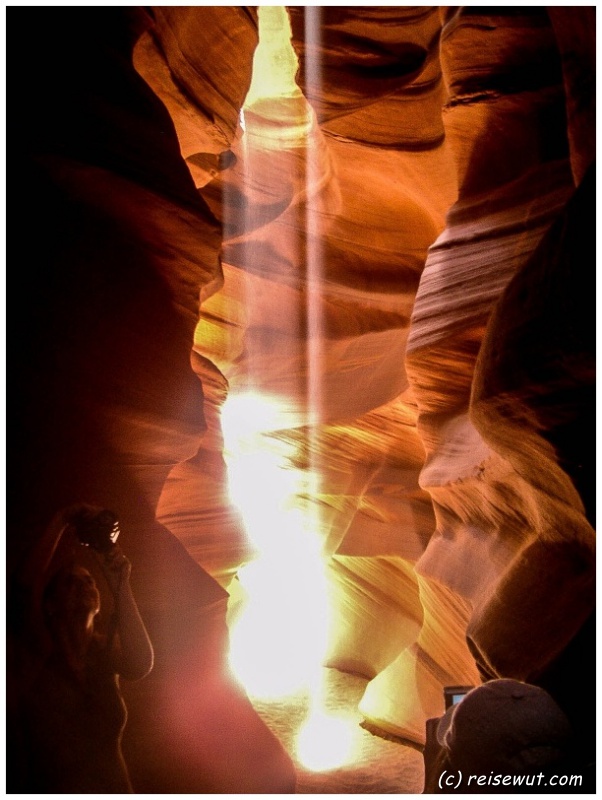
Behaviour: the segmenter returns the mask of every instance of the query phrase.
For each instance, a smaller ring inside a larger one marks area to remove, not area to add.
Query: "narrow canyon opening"
[[[573,725],[584,771],[593,762],[595,662],[595,178],[595,11],[594,7],[161,6],[151,7],[9,9],[9,54],[27,41],[27,56],[14,80],[7,136],[14,230],[32,231],[19,245],[30,286],[12,306],[8,394],[7,538],[10,789],[25,792],[31,779],[21,705],[33,676],[22,668],[17,575],[24,559],[59,509],[87,500],[118,512],[134,591],[155,651],[155,667],[144,680],[121,685],[128,714],[122,750],[137,793],[417,793],[424,790],[429,721],[444,715],[446,688],[510,679],[548,691]]]

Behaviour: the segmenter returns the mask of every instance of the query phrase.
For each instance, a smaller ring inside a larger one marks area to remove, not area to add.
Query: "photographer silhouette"
[[[131,564],[116,541],[119,534],[118,518],[112,512],[93,506],[81,505],[59,513],[48,527],[18,574],[18,596],[25,614],[18,661],[16,682],[19,692],[13,712],[18,719],[23,774],[21,792],[48,793],[130,793],[132,789],[121,749],[121,739],[127,716],[118,678],[137,680],[148,674],[153,666],[153,650],[130,587]],[[101,593],[92,572],[82,564],[91,555],[111,593],[114,608],[107,631],[99,630],[98,620],[101,607]]]

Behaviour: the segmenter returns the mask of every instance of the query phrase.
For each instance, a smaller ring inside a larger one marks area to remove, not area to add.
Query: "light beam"
[[[259,43],[255,52],[252,82],[241,113],[243,167],[252,173],[253,146],[283,151],[294,148],[305,153],[305,210],[307,370],[307,407],[304,420],[294,419],[283,399],[261,393],[261,375],[253,375],[251,359],[245,386],[256,386],[252,391],[233,389],[221,409],[221,422],[231,501],[240,511],[255,558],[241,567],[229,587],[230,665],[251,698],[272,699],[303,693],[309,697],[310,714],[298,734],[295,758],[310,770],[324,770],[340,766],[352,757],[353,724],[324,710],[323,664],[331,625],[328,585],[320,535],[321,523],[317,504],[305,500],[320,495],[319,464],[314,462],[302,470],[294,467],[297,445],[277,432],[305,423],[311,437],[312,423],[321,418],[324,335],[320,296],[323,267],[319,190],[323,182],[323,162],[311,137],[319,134],[313,112],[295,82],[298,64],[291,42],[291,27],[285,7],[258,7]],[[306,7],[306,41],[313,53],[319,52],[320,8]],[[310,63],[308,78],[316,87],[322,76],[319,63]],[[310,443],[309,452],[319,451]]]

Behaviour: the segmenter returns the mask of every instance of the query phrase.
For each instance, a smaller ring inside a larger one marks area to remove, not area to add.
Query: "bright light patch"
[[[272,399],[252,392],[229,397],[222,410],[222,422],[231,500],[240,510],[248,536],[257,553],[256,560],[240,568],[237,577],[236,595],[243,595],[237,619],[232,621],[230,633],[230,665],[250,695],[265,699],[281,697],[301,691],[311,691],[318,681],[319,670],[326,648],[329,621],[326,578],[320,540],[312,517],[300,507],[300,497],[308,492],[312,476],[291,466],[290,446],[270,435],[290,423],[285,410]]]
[[[259,41],[254,54],[251,84],[244,105],[249,107],[259,100],[266,98],[301,96],[301,92],[295,80],[299,65],[298,60],[291,44],[292,33],[287,12],[285,6],[260,6],[258,10],[259,30]]]
[[[322,610],[307,594],[307,584],[321,577],[315,570],[298,570],[294,561],[286,565],[281,561],[264,564],[262,558],[239,570],[239,577],[246,594],[246,601],[239,620],[231,632],[230,663],[235,673],[251,696],[263,699],[281,698],[302,691],[311,691],[317,658],[321,657],[325,642],[324,631],[315,628],[321,625],[320,615]]]
[[[252,79],[243,107],[248,114],[244,128],[247,139],[257,137],[261,147],[280,151],[299,147],[306,148],[316,125],[314,112],[306,100],[295,80],[299,65],[291,40],[292,34],[288,13],[284,6],[259,6],[258,11],[258,25],[259,41],[254,53]]]
[[[224,438],[224,442],[227,452],[229,447],[235,450],[246,447],[253,448],[255,439],[258,435],[289,427],[294,420],[290,412],[286,411],[284,405],[274,398],[256,391],[249,391],[242,393],[229,395],[221,410],[222,427]]]
[[[222,408],[221,416],[225,459],[228,466],[228,482],[230,498],[240,511],[250,540],[259,553],[275,555],[288,547],[288,543],[299,539],[305,524],[301,511],[297,509],[296,496],[302,491],[307,480],[303,473],[287,467],[287,448],[269,434],[290,425],[290,418],[275,400],[253,392],[230,396]]]
[[[295,469],[296,445],[276,433],[319,419],[321,406],[321,376],[323,325],[321,305],[309,299],[307,311],[308,345],[308,403],[302,420],[278,401],[254,391],[230,395],[222,408],[221,419],[231,501],[239,510],[257,558],[240,568],[230,587],[230,666],[251,697],[269,700],[307,692],[312,710],[297,740],[298,758],[310,770],[326,770],[340,766],[352,757],[353,723],[329,714],[322,710],[322,670],[330,625],[330,605],[317,506],[306,500],[320,495],[319,478],[313,468]],[[306,188],[307,270],[309,283],[320,283],[323,259],[318,215],[309,201],[321,185],[323,167],[312,138],[319,133],[314,113],[294,80],[299,66],[291,41],[291,26],[285,6],[259,6],[259,41],[254,56],[252,82],[240,117],[246,168],[255,149],[287,151],[301,148],[306,155]],[[310,50],[318,44],[320,25],[320,11],[309,9],[306,22]],[[317,86],[321,77],[321,64],[311,70],[311,81]]]
[[[354,730],[353,724],[341,717],[334,716],[321,711],[315,711],[309,718],[300,731],[297,741],[297,756],[301,764],[308,769],[314,771],[326,771],[345,765],[351,758],[353,748]]]

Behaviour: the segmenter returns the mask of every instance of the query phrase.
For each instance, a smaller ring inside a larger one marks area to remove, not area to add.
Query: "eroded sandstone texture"
[[[15,81],[7,138],[10,178],[19,195],[11,203],[14,251],[27,282],[12,302],[8,485],[8,565],[11,570],[57,508],[86,498],[120,511],[137,596],[158,655],[152,676],[127,690],[130,720],[124,745],[136,789],[143,792],[290,792],[294,785],[292,763],[226,672],[225,588],[253,551],[228,496],[221,413],[228,396],[253,390],[278,398],[284,416],[265,435],[266,448],[285,453],[315,489],[298,502],[315,520],[327,560],[337,623],[328,645],[326,664],[370,679],[359,708],[373,730],[423,743],[425,719],[442,712],[442,686],[503,675],[546,685],[577,720],[593,690],[594,522],[594,83],[595,27],[592,8],[290,7],[292,42],[299,65],[296,88],[279,80],[277,68],[291,69],[291,52],[273,49],[271,83],[246,100],[258,38],[257,8],[184,7],[10,10],[9,49]]]
[[[11,183],[16,194],[10,213],[15,229],[13,257],[19,261],[19,299],[14,295],[10,383],[16,388],[10,403],[11,470],[8,480],[8,564],[10,570],[59,508],[83,500],[112,507],[122,516],[122,545],[133,563],[132,584],[155,648],[156,666],[147,681],[123,686],[130,716],[123,747],[137,792],[240,792],[291,791],[295,780],[289,758],[226,672],[225,592],[167,529],[155,521],[155,509],[167,474],[172,466],[195,454],[205,429],[202,388],[189,363],[201,287],[220,284],[220,226],[198,193],[182,158],[171,117],[131,63],[134,42],[153,21],[136,9],[41,9],[32,14],[15,8],[10,27],[16,77],[8,133]],[[219,125],[222,139],[213,138],[215,151],[226,145],[240,105],[248,86],[257,30],[253,15],[238,9],[190,9],[186,30],[213,30],[221,25],[240,31],[234,45],[240,61],[231,84],[203,73],[197,82],[220,85],[205,105],[206,128]],[[11,674],[11,784],[16,791],[27,791],[28,769],[20,751],[18,693],[28,688]],[[218,34],[211,34],[217,53],[208,60],[217,76],[233,56],[222,51]],[[158,14],[156,29],[168,32],[171,21]]]
[[[593,611],[594,536],[591,513],[593,463],[582,430],[593,412],[594,362],[593,305],[569,275],[581,269],[593,276],[591,197],[593,175],[588,175],[575,190],[570,163],[581,162],[565,129],[567,103],[558,40],[544,11],[482,16],[467,9],[450,14],[442,31],[441,60],[450,96],[443,116],[458,167],[459,198],[447,215],[446,229],[431,248],[414,307],[407,363],[419,406],[418,424],[427,453],[420,484],[431,493],[437,520],[436,531],[416,569],[424,577],[443,582],[471,603],[467,638],[484,677],[512,677],[548,685],[558,680],[554,663]],[[582,655],[572,662],[584,693],[591,687],[592,669]],[[569,709],[578,719],[584,695],[576,692]],[[593,152],[584,148],[583,155],[591,171]]]

